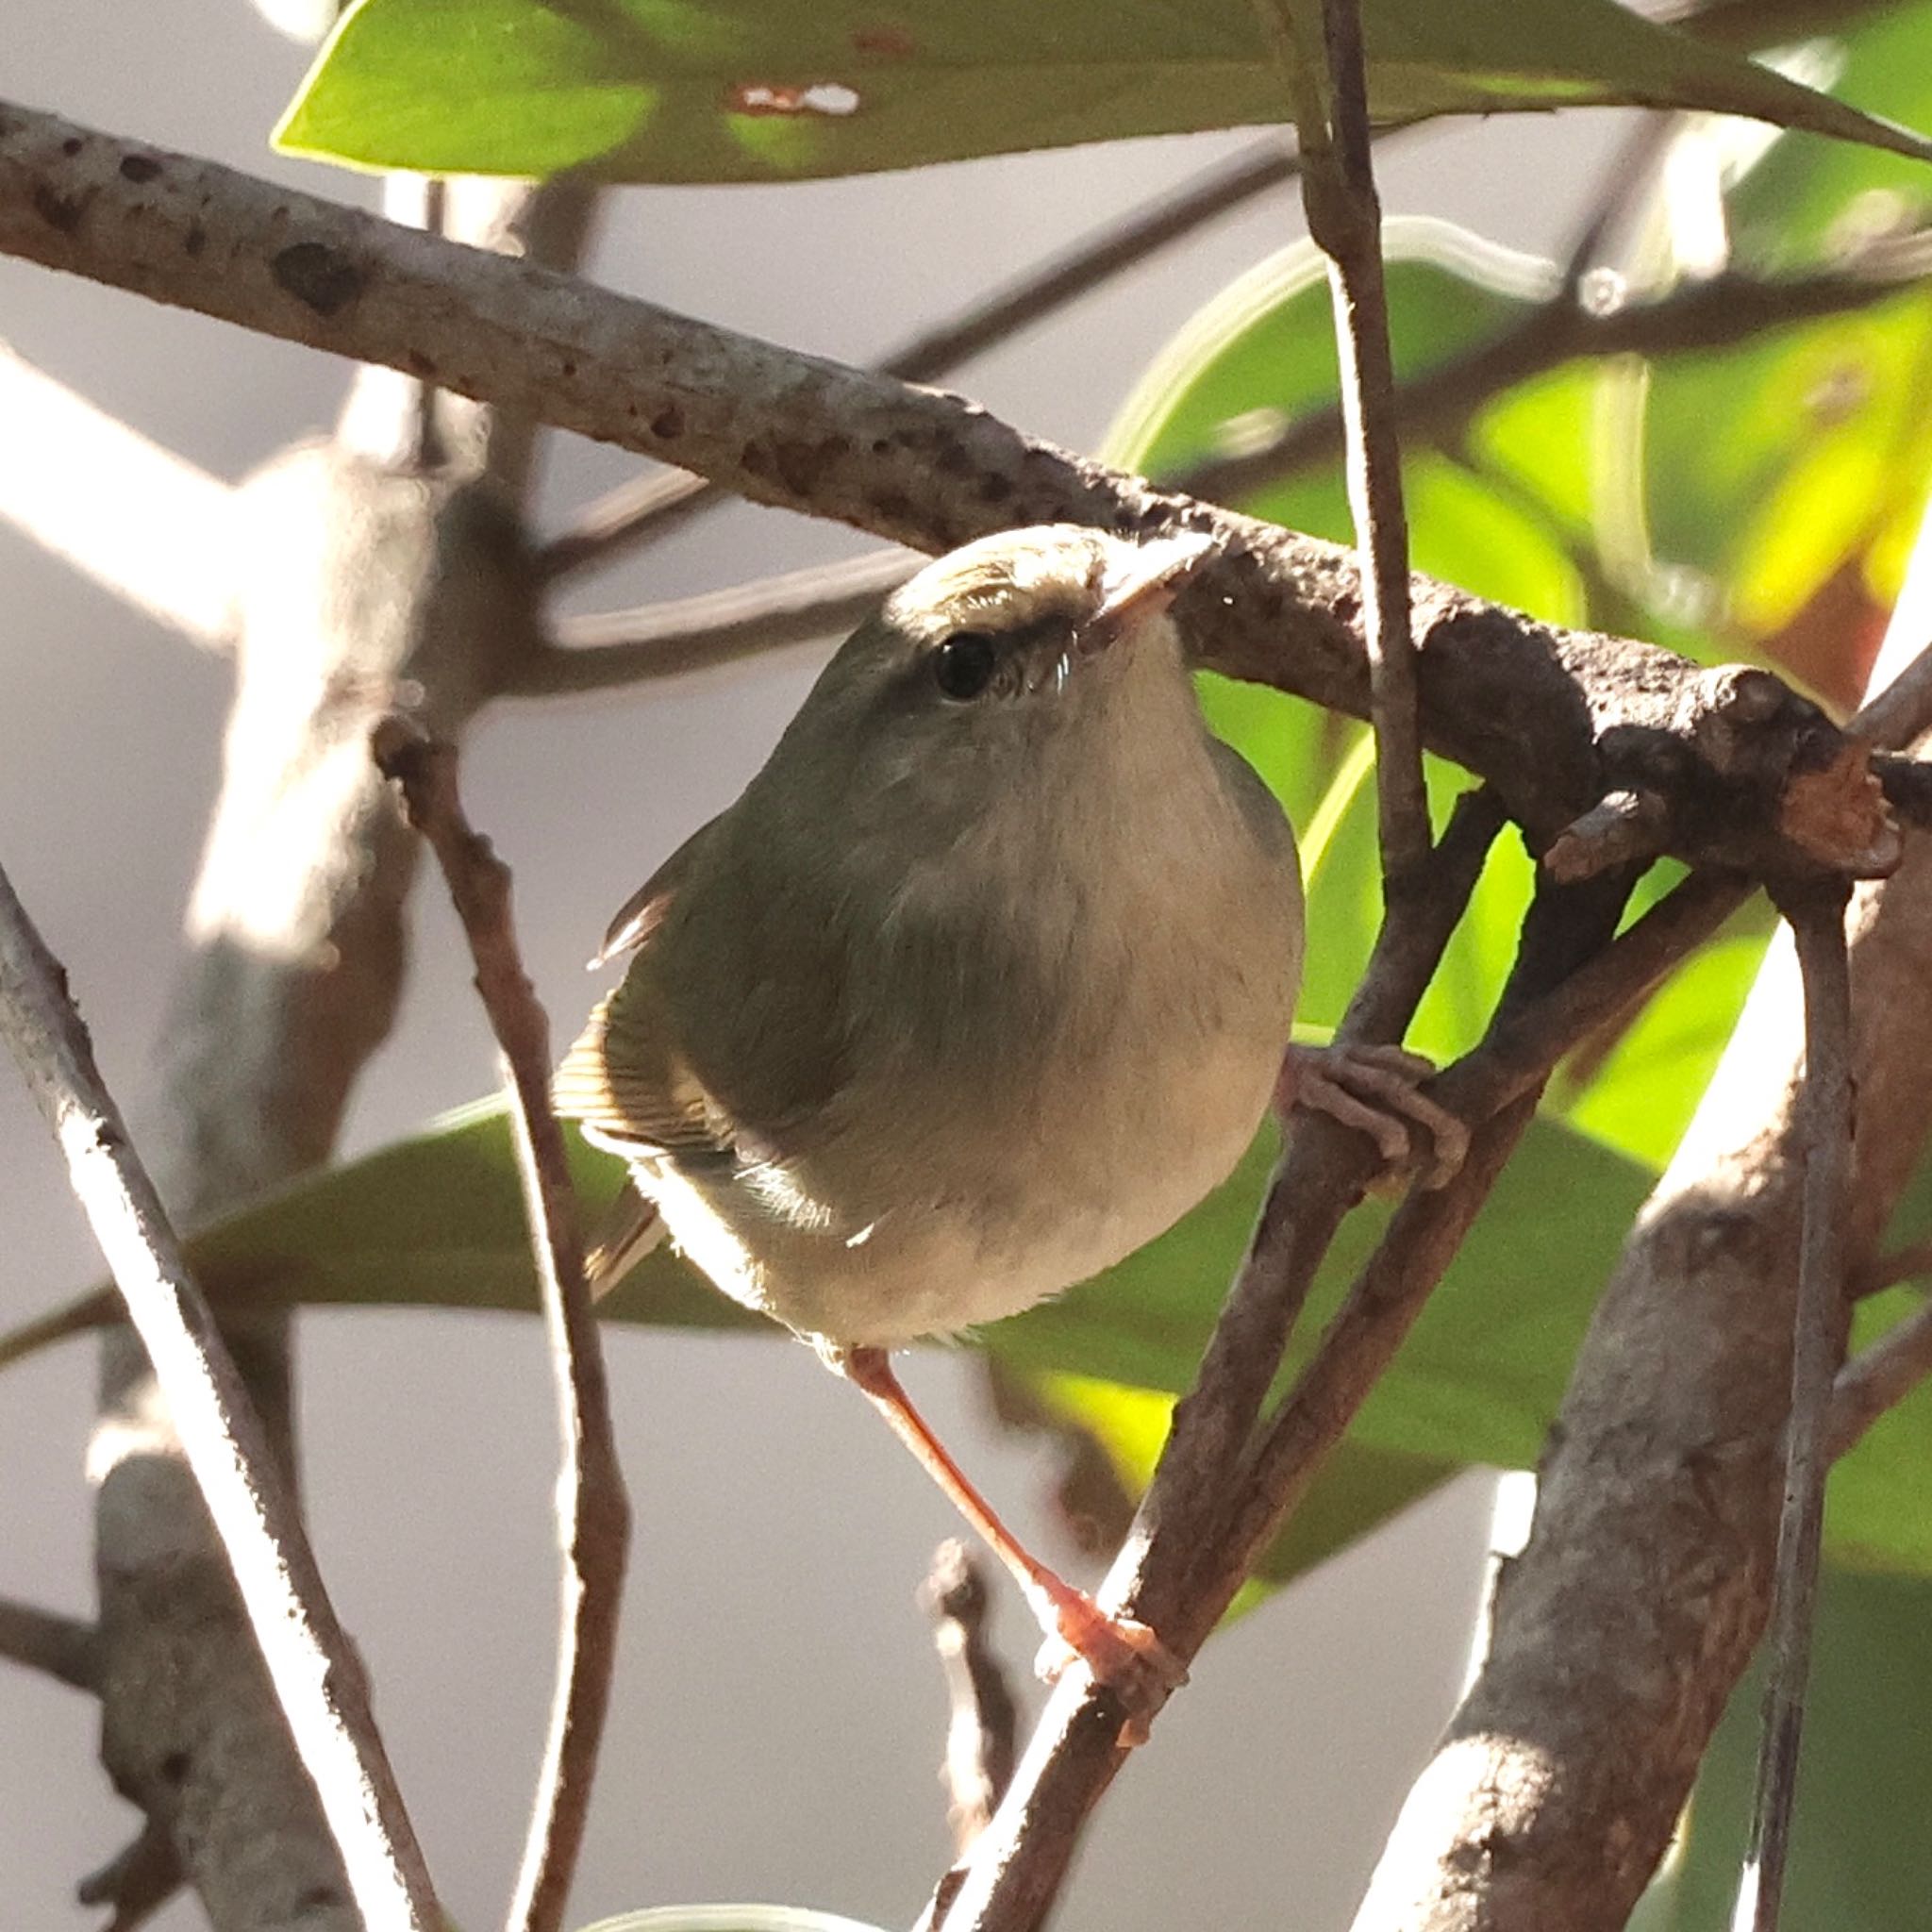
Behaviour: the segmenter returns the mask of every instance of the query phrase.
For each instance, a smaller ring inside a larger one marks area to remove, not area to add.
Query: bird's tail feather
[[[665,1236],[665,1226],[656,1207],[627,1181],[597,1238],[586,1256],[586,1276],[593,1300],[604,1298]]]

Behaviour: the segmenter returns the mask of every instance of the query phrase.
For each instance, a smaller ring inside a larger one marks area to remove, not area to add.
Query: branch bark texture
[[[1612,1932],[1623,1925],[1667,1843],[1712,1729],[1764,1626],[1770,1602],[1790,1381],[1804,1141],[1796,1120],[1800,1006],[1790,948],[1777,943],[1693,1125],[1640,1220],[1591,1327],[1543,1459],[1533,1537],[1498,1580],[1489,1660],[1408,1801],[1356,1924],[1359,1932]],[[1851,921],[1857,1133],[1851,1255],[1871,1256],[1932,1122],[1932,1040],[1896,1016],[1921,1010],[1932,989],[1932,841],[1916,835],[1894,879],[1858,891]]]
[[[87,1034],[66,992],[64,977],[0,873],[0,1025],[67,1160],[72,1180],[179,1426],[184,1453],[214,1522],[305,1768],[314,1781],[357,1907],[370,1932],[436,1932],[441,1919],[428,1875],[374,1724],[360,1667],[337,1624],[292,1497],[278,1476],[271,1442],[180,1255],[178,1243],[94,1065]]]
[[[1180,498],[1021,434],[965,401],[792,352],[262,182],[212,164],[115,140],[24,108],[0,104],[0,249],[324,349],[376,362],[706,475],[751,499],[841,520],[924,550],[940,550],[1013,524],[1070,520],[1129,531],[1177,525],[1216,534],[1224,555],[1190,588],[1208,662],[1361,716],[1369,707],[1358,574],[1341,548]],[[1820,714],[1762,674],[1707,673],[1641,643],[1549,628],[1420,576],[1412,587],[1425,743],[1489,778],[1539,848],[1613,789],[1655,791],[1663,802],[1661,842],[1680,858],[1764,872],[1789,858],[1778,804],[1795,763],[1828,765],[1838,740]]]

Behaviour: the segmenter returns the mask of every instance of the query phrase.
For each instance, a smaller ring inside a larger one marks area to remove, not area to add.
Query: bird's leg
[[[1369,1136],[1375,1143],[1388,1171],[1395,1174],[1416,1166],[1415,1129],[1423,1129],[1429,1138],[1433,1155],[1421,1181],[1425,1190],[1442,1187],[1460,1169],[1468,1149],[1467,1125],[1419,1090],[1436,1070],[1429,1060],[1397,1046],[1334,1044],[1325,1047],[1290,1046],[1276,1087],[1274,1106],[1285,1123],[1292,1107],[1320,1111]]]
[[[826,1364],[863,1391],[981,1538],[1014,1575],[1049,1638],[1041,1660],[1043,1674],[1055,1674],[1067,1659],[1058,1647],[1085,1660],[1096,1679],[1112,1689],[1130,1711],[1130,1724],[1124,1741],[1140,1742],[1146,1723],[1170,1692],[1186,1680],[1186,1670],[1146,1624],[1108,1611],[1035,1558],[1008,1529],[940,1441],[906,1393],[883,1348],[841,1347],[821,1341],[817,1347]]]

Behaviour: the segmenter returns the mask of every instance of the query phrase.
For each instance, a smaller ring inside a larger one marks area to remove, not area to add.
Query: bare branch
[[[0,1336],[0,1372],[61,1342],[109,1326],[118,1319],[119,1300],[111,1291],[100,1291],[78,1297]]]
[[[1932,730],[1932,646],[1920,649],[1895,678],[1870,698],[1846,726],[1847,735],[1877,746],[1900,751]]]
[[[225,649],[236,621],[228,558],[232,488],[111,417],[0,343],[0,422],[6,425],[9,458],[0,468],[0,517],[112,592],[202,646]]]
[[[83,1621],[7,1599],[0,1599],[0,1657],[46,1674],[75,1689],[92,1691],[96,1686],[95,1635],[92,1625]]]
[[[1851,991],[1845,936],[1845,890],[1836,888],[1787,907],[1804,982],[1805,1071],[1797,1115],[1803,1141],[1802,1225],[1784,1483],[1772,1612],[1771,1651],[1750,1840],[1733,1924],[1755,1932],[1775,1932],[1780,1921],[1816,1607],[1834,1383],[1844,1351],[1853,1128]]]
[[[1668,817],[1663,801],[1653,793],[1620,790],[1610,792],[1563,831],[1544,854],[1543,864],[1554,878],[1575,882],[1613,867],[1647,860],[1660,848]]]
[[[963,401],[777,349],[525,264],[465,249],[206,163],[93,134],[53,117],[0,106],[0,249],[331,350],[423,373],[444,386],[700,470],[750,497],[840,519],[932,551],[1018,523],[1072,520],[1128,532],[1178,526],[1214,534],[1222,550],[1184,592],[1181,621],[1212,666],[1363,715],[1368,698],[1356,571],[1345,552],[1278,527],[1150,491],[1143,483],[1023,436]],[[1672,855],[1761,874],[1793,861],[1776,805],[1796,771],[1830,765],[1839,738],[1829,723],[1764,673],[1709,672],[1633,641],[1557,630],[1419,576],[1412,581],[1417,637],[1428,665],[1425,742],[1491,780],[1538,848],[1609,790],[1650,788],[1669,802]],[[1840,863],[1851,871],[1883,849],[1868,837],[1850,841]]]
[[[503,695],[541,696],[603,690],[716,667],[850,629],[919,567],[922,558],[888,551],[774,576],[719,592],[625,611],[560,620],[556,628],[566,648],[541,648],[515,668]]]
[[[185,1268],[175,1235],[96,1070],[85,1029],[65,991],[64,976],[0,873],[0,1025],[67,1159],[72,1180],[155,1367],[199,1486],[223,1541],[303,1763],[315,1783],[358,1903],[372,1929],[440,1932],[441,1917],[372,1718],[359,1665],[336,1622],[297,1512],[284,1490],[272,1449],[207,1307]]]
[[[1064,254],[868,366],[880,374],[918,383],[932,382],[1269,189],[1293,179],[1298,162],[1271,137],[1078,242]],[[537,555],[539,574],[552,579],[598,565],[667,535],[724,493],[718,486],[688,474],[647,475],[617,489],[591,506]]]
[[[1857,1272],[1850,1285],[1850,1291],[1855,1299],[1877,1293],[1893,1287],[1920,1280],[1932,1273],[1932,1240],[1920,1240],[1876,1257]],[[4,1365],[5,1357],[0,1357],[0,1365]]]
[[[1932,1374],[1932,1302],[1911,1311],[1876,1341],[1850,1360],[1839,1373],[1834,1386],[1828,1432],[1828,1454],[1834,1458],[1850,1452],[1882,1416],[1916,1391]],[[1928,1257],[1922,1256],[1913,1272],[1924,1273]]]
[[[513,1932],[552,1932],[560,1924],[584,1831],[613,1674],[629,1528],[629,1511],[616,1446],[598,1333],[584,1273],[584,1248],[563,1137],[549,1102],[551,1054],[547,1019],[523,966],[512,922],[509,871],[466,820],[458,788],[457,755],[452,745],[425,741],[408,722],[392,717],[378,727],[372,744],[383,774],[400,784],[409,822],[435,849],[476,967],[475,984],[503,1056],[551,1353],[562,1449],[557,1505],[565,1560],[553,1709],[535,1811],[508,1923]]]
[[[1384,893],[1396,906],[1418,883],[1432,843],[1423,769],[1411,618],[1407,530],[1395,409],[1395,385],[1381,249],[1381,208],[1372,167],[1364,55],[1357,0],[1323,0],[1323,57],[1298,40],[1292,0],[1256,0],[1297,84],[1296,120],[1304,162],[1301,183],[1309,233],[1328,258],[1344,421],[1348,491],[1357,547],[1375,743],[1378,827]]]
[[[950,1712],[942,1774],[948,1796],[948,1818],[957,1855],[963,1856],[982,1833],[1011,1779],[1015,1757],[1018,1710],[1007,1674],[988,1638],[990,1600],[983,1569],[960,1541],[950,1539],[939,1544],[929,1574],[919,1594],[934,1624],[934,1637],[948,1691]]]

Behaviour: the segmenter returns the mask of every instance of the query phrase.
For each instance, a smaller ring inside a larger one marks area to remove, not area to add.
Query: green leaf
[[[1652,364],[1644,390],[1641,433],[1652,564],[1670,582],[1691,573],[1708,582],[1732,648],[1774,641],[1842,569],[1858,567],[1895,524],[1915,529],[1926,489],[1926,438],[1932,434],[1932,300],[1921,290],[1857,314],[1779,329],[1721,354],[1673,357]],[[1897,578],[1870,587],[1874,608],[1882,613],[1897,591]],[[1841,684],[1855,691],[1865,666],[1854,663]]]
[[[1293,90],[1266,52],[1248,0],[1202,0],[1183,10],[1167,1],[901,0],[885,7],[864,0],[360,0],[337,26],[275,134],[282,148],[371,167],[539,175],[578,165],[621,181],[737,181],[837,175],[1103,140],[1286,120]],[[1649,22],[1608,0],[1366,0],[1372,109],[1381,121],[1597,104],[1629,104],[1736,112],[1924,158],[1928,144],[1756,65]]]
[[[1932,1895],[1932,1844],[1924,1829],[1932,1786],[1924,1740],[1932,1733],[1932,1586],[1922,1580],[1827,1571],[1823,1580],[1785,1899],[1784,1924],[1840,1932],[1893,1932],[1925,1923],[1925,1900]],[[1706,1757],[1690,1804],[1686,1842],[1632,1921],[1632,1932],[1728,1932],[1743,1858],[1755,1773],[1763,1674],[1756,1668],[1740,1684]]]
[[[188,1241],[188,1257],[207,1292],[224,1306],[414,1305],[458,1308],[535,1310],[537,1296],[514,1152],[504,1103],[491,1098],[444,1116],[420,1134],[300,1184],[225,1219]],[[722,1295],[665,1246],[641,1260],[604,1305],[604,1313],[658,1324],[775,1332],[772,1324]],[[567,1129],[573,1177],[591,1223],[614,1202],[623,1181],[623,1165]]]
[[[1914,166],[1873,152],[1777,142],[1726,197],[1733,243],[1741,259],[1787,269],[1827,253],[1834,239],[1890,222],[1923,217],[1932,188]],[[1870,9],[1848,29],[1828,22],[1821,44],[1837,76],[1830,82],[1834,95],[1868,112],[1920,122],[1932,116],[1932,6],[1895,4]]]

